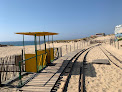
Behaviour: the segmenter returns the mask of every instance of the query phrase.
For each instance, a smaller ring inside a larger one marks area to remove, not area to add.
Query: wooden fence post
[[[77,50],[78,48],[78,41],[77,43]]]
[[[81,40],[80,42],[80,50],[81,48]]]
[[[70,46],[70,53],[71,51],[71,44]]]
[[[116,44],[114,40],[114,45],[116,49]]]
[[[57,48],[58,56],[59,59],[59,48]]]
[[[68,54],[67,46],[66,44],[66,51]]]
[[[118,50],[119,48],[119,40],[118,42]]]
[[[62,48],[61,46],[60,50],[61,58],[62,56]]]
[[[74,51],[75,49],[75,41],[74,43]]]
[[[2,86],[1,83],[2,85],[1,80],[1,71],[0,74],[0,87]]]
[[[60,48],[60,57],[62,57],[62,45]]]
[[[83,47],[83,40],[82,42],[82,49]]]
[[[109,44],[111,45],[111,40],[110,38]]]

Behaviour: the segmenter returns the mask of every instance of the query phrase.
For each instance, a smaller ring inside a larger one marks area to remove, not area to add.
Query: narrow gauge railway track
[[[85,77],[84,72],[84,66],[86,59],[86,57],[88,53],[90,50],[89,49],[93,48],[95,46],[91,46],[93,47],[90,47],[86,49],[84,49],[79,53],[70,61],[69,62],[62,73],[54,86],[51,91],[52,92],[56,92],[59,87],[60,84],[61,86],[61,83],[59,82],[61,82],[64,75],[66,76],[63,80],[64,82],[61,88],[59,89],[61,89],[60,92],[66,92],[67,90],[68,84],[71,77],[71,73],[73,69],[73,67],[75,63],[81,55],[82,54],[86,51],[87,51],[88,49],[88,51],[84,57],[83,64],[83,66],[79,66],[81,67],[79,69],[81,70],[79,71],[83,73],[79,73],[80,78],[79,79],[79,92],[84,92],[85,86],[84,84],[85,80],[84,82]],[[96,46],[98,46],[97,44]],[[82,63],[80,64],[82,65]]]
[[[101,47],[99,47],[102,51],[107,57],[109,59],[110,62],[119,68],[122,69],[122,67],[120,66],[122,61],[119,60],[118,58],[109,52],[108,50],[105,49],[104,47],[101,48]],[[107,54],[109,53],[110,55]],[[102,48],[104,48],[104,50]],[[114,60],[112,60],[113,58]],[[114,61],[116,61],[116,63]],[[104,51],[104,50],[106,50]]]
[[[70,71],[69,72],[65,71],[66,74],[67,72],[66,76],[67,74],[67,77],[62,89],[62,92],[66,92],[67,90],[68,84],[70,80],[71,76],[71,73],[73,69],[74,65],[82,53],[83,53],[88,49],[81,51],[72,61],[72,65],[70,62],[71,66],[71,68],[69,64]]]

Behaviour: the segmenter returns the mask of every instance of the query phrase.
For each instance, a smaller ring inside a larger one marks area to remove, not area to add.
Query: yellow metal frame
[[[25,59],[27,59],[33,57],[35,57],[31,59],[25,61],[25,71],[28,72],[37,72],[38,71],[40,66],[43,66],[41,68],[45,67],[47,63],[46,61],[47,57],[46,59],[47,55],[47,52],[45,55],[45,53],[37,57],[37,66],[35,62],[36,62],[36,57],[33,56],[36,56],[36,54],[25,54]],[[37,67],[38,65],[38,69],[37,71]],[[43,57],[43,58],[42,59],[42,57]]]
[[[16,33],[16,34],[29,35],[35,36],[36,33],[36,36],[41,36],[54,35],[58,35],[58,33],[48,32],[19,32],[21,33]]]
[[[52,62],[51,61],[55,60],[54,59],[54,51],[53,50],[55,49],[51,48],[48,48],[50,49],[46,49],[47,55],[47,62],[48,64]],[[37,53],[41,54],[41,53],[45,51],[43,50],[38,50]]]

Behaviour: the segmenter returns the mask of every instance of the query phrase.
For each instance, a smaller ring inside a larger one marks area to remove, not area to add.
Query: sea
[[[9,41],[7,42],[0,42],[1,45],[8,45],[19,46],[23,46],[23,41]],[[27,45],[34,45],[35,44],[34,41],[24,41],[24,45],[26,46]],[[40,44],[43,44],[45,42],[41,41],[40,40]],[[36,43],[39,44],[39,42]]]

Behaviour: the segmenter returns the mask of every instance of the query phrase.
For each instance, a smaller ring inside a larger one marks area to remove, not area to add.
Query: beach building
[[[115,36],[117,40],[122,40],[122,24],[120,25],[115,26]]]
[[[105,33],[96,33],[95,36],[100,37],[101,36],[105,36]]]

